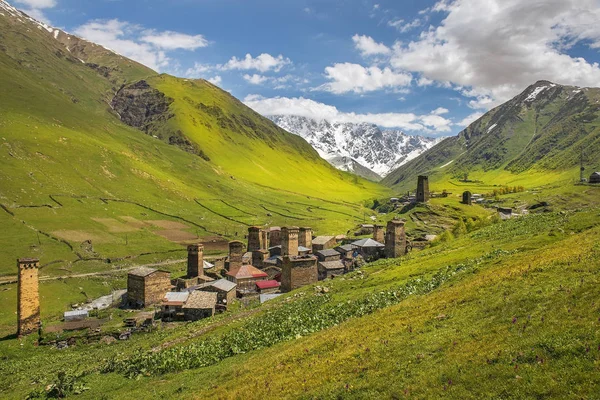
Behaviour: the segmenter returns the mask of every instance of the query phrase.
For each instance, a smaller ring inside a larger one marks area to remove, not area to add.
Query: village
[[[127,339],[136,328],[150,326],[159,320],[166,323],[201,320],[226,311],[236,300],[246,304],[252,301],[265,302],[298,288],[343,275],[361,268],[364,264],[383,258],[399,258],[435,239],[435,235],[426,235],[411,242],[407,237],[404,219],[393,218],[386,226],[375,224],[361,224],[354,235],[363,237],[356,240],[343,235],[315,236],[311,227],[265,227],[249,226],[245,242],[235,240],[228,242],[228,255],[209,262],[204,258],[204,246],[200,243],[188,244],[187,249],[187,266],[185,276],[173,277],[169,271],[147,267],[140,267],[127,272],[127,289],[119,291],[91,308],[119,307],[128,310],[140,310],[137,316],[124,319],[123,325],[126,329],[118,338]],[[18,275],[18,291],[17,314],[19,336],[41,331],[39,285],[39,260],[34,258],[17,259]],[[428,176],[419,176],[415,194],[389,200],[397,207],[408,207],[428,202],[431,197],[447,197],[450,193],[435,194],[429,191]],[[100,322],[90,318],[90,308],[79,308],[64,312],[65,330],[100,327]],[[484,204],[484,196],[465,191],[460,198],[462,205]],[[514,213],[511,208],[496,207],[500,219],[507,219],[525,214]],[[600,173],[594,173],[588,183],[600,183]]]

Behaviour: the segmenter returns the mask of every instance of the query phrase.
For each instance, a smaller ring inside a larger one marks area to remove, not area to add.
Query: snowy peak
[[[364,123],[333,122],[325,120],[316,120],[299,116],[288,116],[277,115],[268,117],[280,127],[305,139],[316,149],[320,156],[328,161],[337,168],[358,174],[373,180],[375,176],[384,176],[393,170],[419,155],[436,144],[440,140],[418,136],[410,136],[398,130],[382,130],[374,124]],[[373,172],[367,174],[367,169]]]

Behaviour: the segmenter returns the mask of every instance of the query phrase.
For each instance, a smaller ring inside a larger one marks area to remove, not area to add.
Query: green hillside
[[[539,81],[511,100],[490,111],[469,126],[457,136],[448,138],[387,176],[382,183],[401,191],[415,188],[417,175],[429,175],[434,190],[450,189],[466,176],[472,181],[479,181],[489,186],[498,185],[522,185],[529,187],[542,183],[565,179],[578,180],[582,147],[585,151],[584,160],[589,175],[595,168],[600,170],[600,152],[594,150],[600,146],[600,89],[563,86],[545,81]]]
[[[226,92],[202,80],[193,81],[162,75],[97,45],[42,25],[17,12],[5,9],[0,18],[0,141],[0,205],[0,218],[5,228],[0,236],[5,244],[0,251],[0,275],[14,275],[16,257],[40,256],[44,274],[84,272],[113,267],[104,263],[84,261],[89,259],[136,260],[144,253],[154,253],[154,259],[181,258],[184,254],[182,244],[200,239],[214,244],[208,251],[222,251],[227,239],[243,237],[248,225],[312,225],[318,233],[345,232],[365,218],[364,200],[388,193],[383,187],[335,169],[322,160],[304,140],[280,129],[245,106]],[[145,131],[126,125],[113,108],[113,96],[120,88],[136,84],[142,79],[155,91],[170,99],[166,113],[170,117],[156,121]],[[93,250],[82,251],[82,242],[92,240]]]

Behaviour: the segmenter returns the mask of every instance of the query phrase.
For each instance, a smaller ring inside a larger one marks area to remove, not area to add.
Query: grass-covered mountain
[[[491,110],[454,137],[447,138],[415,159],[400,167],[385,178],[382,183],[398,189],[413,188],[416,184],[416,176],[422,174],[430,175],[430,180],[441,183],[468,175],[470,179],[478,179],[490,183],[494,179],[496,184],[509,184],[519,182],[530,182],[532,178],[548,181],[571,174],[577,180],[582,147],[585,153],[584,159],[589,171],[600,167],[600,152],[594,150],[600,146],[600,89],[564,86],[546,81],[538,81],[513,99]]]
[[[81,260],[92,258],[101,260],[182,249],[179,243],[202,237],[242,237],[248,225],[308,225],[323,233],[344,232],[364,218],[362,201],[386,192],[382,187],[335,169],[320,157],[305,140],[279,128],[244,105],[226,92],[203,80],[187,80],[161,74],[104,48],[38,22],[0,0],[0,205],[0,220],[3,225],[0,274],[15,274],[15,257],[39,256],[48,273],[63,267],[81,269]],[[85,240],[91,240],[94,250],[88,254],[79,249]]]

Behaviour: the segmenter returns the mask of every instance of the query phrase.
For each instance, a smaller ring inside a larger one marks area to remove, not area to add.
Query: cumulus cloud
[[[443,107],[439,107],[431,112],[431,114],[437,115],[441,115],[446,114],[450,111],[448,109]]]
[[[31,8],[37,9],[52,8],[56,6],[58,1],[54,0],[17,0],[17,4],[22,4]]]
[[[221,76],[217,75],[215,76],[207,79],[209,82],[217,86],[220,86],[222,82],[222,80]]]
[[[331,81],[316,88],[319,90],[325,90],[337,94],[341,94],[349,92],[360,93],[368,92],[388,88],[396,88],[410,85],[412,78],[411,74],[400,72],[394,72],[388,67],[381,69],[375,66],[368,67],[364,67],[358,64],[346,63],[339,63],[325,68],[325,78]]]
[[[398,19],[394,20],[388,21],[388,26],[392,27],[398,30],[399,32],[404,33],[409,31],[420,26],[421,26],[422,22],[420,19],[416,19],[411,22],[405,23],[404,19]]]
[[[466,127],[484,115],[484,113],[480,112],[474,112],[455,124],[457,126],[462,127]]]
[[[557,0],[535,1],[507,0],[456,0],[452,1],[440,1],[427,12],[443,12],[448,14],[439,26],[422,32],[418,40],[403,44],[399,43],[394,46],[391,64],[393,68],[420,73],[424,84],[430,80],[453,83],[465,95],[470,95],[475,98],[469,105],[474,108],[488,109],[512,97],[537,80],[546,79],[559,83],[583,86],[596,86],[600,80],[600,66],[596,63],[590,63],[582,58],[569,56],[563,52],[575,43],[583,42],[593,48],[600,48],[600,10],[597,0]]]
[[[249,75],[250,74],[245,74],[244,76],[243,74],[243,79],[250,83],[255,85],[259,85],[263,83],[269,79],[268,77],[257,74]]]
[[[439,134],[451,131],[452,122],[448,119],[434,114],[417,115],[413,113],[370,113],[362,114],[341,112],[336,107],[301,97],[297,98],[277,97],[268,99],[258,95],[249,95],[244,99],[244,103],[259,113],[265,115],[293,115],[302,116],[318,120],[326,120],[332,122],[372,123],[385,128],[398,128],[410,131],[432,134]]]
[[[380,55],[386,55],[391,53],[391,49],[385,45],[381,43],[377,43],[373,38],[365,35],[361,35],[355,34],[352,39],[355,44],[356,49],[360,51],[363,56]]]
[[[76,28],[74,33],[88,40],[102,45],[126,57],[130,58],[158,71],[164,70],[171,61],[166,52],[178,49],[189,50],[194,50],[199,47],[204,47],[209,44],[202,35],[190,35],[169,31],[160,32],[146,29],[139,25],[116,19],[109,20],[93,20]]]
[[[225,64],[219,67],[224,70],[256,70],[263,73],[271,70],[278,72],[285,66],[289,65],[293,62],[288,58],[284,58],[281,54],[276,57],[264,52],[255,58],[251,54],[247,54],[242,60],[234,56]]]

